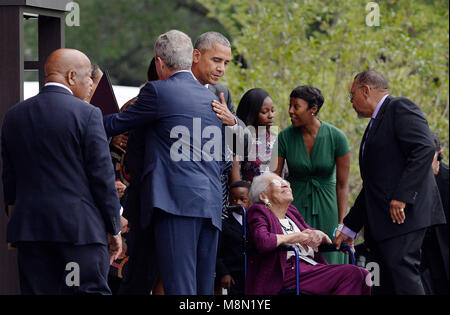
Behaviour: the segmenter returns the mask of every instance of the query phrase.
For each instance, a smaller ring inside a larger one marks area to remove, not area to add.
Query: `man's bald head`
[[[53,52],[46,60],[45,67],[46,82],[55,82],[63,84],[72,90],[73,94],[77,97],[84,100],[89,96],[92,86],[91,71],[92,69],[90,60],[85,54],[80,51],[73,49],[65,49],[59,49]]]

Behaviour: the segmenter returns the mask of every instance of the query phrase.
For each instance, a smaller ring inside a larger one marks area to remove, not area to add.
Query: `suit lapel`
[[[388,96],[384,101],[377,115],[372,124],[370,131],[366,140],[366,145],[372,139],[373,139],[377,131],[377,130],[381,123],[386,109],[392,98],[391,96]]]
[[[362,148],[363,144],[365,141],[366,136],[368,131],[368,124],[367,126],[364,133],[360,144],[359,155],[359,162],[360,166],[362,166],[363,160]]]
[[[240,224],[233,215],[234,214],[230,213],[230,227],[236,232],[240,234],[242,234],[242,225],[240,225]]]
[[[389,104],[393,97],[389,96],[387,96],[382,105],[376,117],[373,121],[369,132],[369,129],[368,131],[369,123],[365,131],[360,145],[359,158],[361,173],[364,168],[363,165],[366,159],[366,155],[363,156],[362,151],[362,145],[365,141],[364,147],[365,145],[364,151],[367,152],[368,147],[370,143],[375,137],[375,135],[381,123],[386,109],[388,104]]]
[[[208,85],[208,89],[216,95],[216,89],[215,85],[209,84]]]

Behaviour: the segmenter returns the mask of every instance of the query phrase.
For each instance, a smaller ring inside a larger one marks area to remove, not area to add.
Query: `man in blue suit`
[[[116,135],[130,129],[146,126],[144,171],[142,177],[142,225],[153,229],[156,241],[156,252],[165,294],[214,294],[214,274],[219,230],[221,226],[221,213],[222,191],[220,177],[224,164],[224,128],[221,121],[211,107],[212,100],[219,100],[215,95],[196,80],[191,71],[193,49],[191,39],[180,31],[173,30],[159,36],[155,46],[156,67],[160,81],[148,82],[141,90],[137,100],[122,113],[105,117],[105,128],[108,135]]]
[[[119,201],[114,182],[114,174],[100,110],[84,101],[92,89],[91,64],[87,56],[79,51],[71,49],[59,49],[52,53],[46,61],[45,70],[47,83],[39,94],[12,107],[5,115],[2,128],[3,185],[6,208],[13,209],[7,229],[7,241],[17,248],[20,285],[22,294],[111,294],[107,281],[110,261],[118,256],[121,250]]]

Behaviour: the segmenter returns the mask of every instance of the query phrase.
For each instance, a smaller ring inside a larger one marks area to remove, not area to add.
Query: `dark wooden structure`
[[[44,64],[50,53],[56,49],[64,47],[65,36],[64,36],[66,5],[70,0],[0,0],[0,116],[1,120],[8,109],[15,104],[23,100],[24,95],[23,86],[24,70],[38,70],[40,86],[44,86]],[[16,294],[20,293],[19,289],[16,254],[14,250],[7,250],[6,231],[7,220],[6,211],[0,210],[0,294]],[[24,61],[24,38],[23,23],[24,18],[38,18],[38,61]],[[4,209],[3,196],[0,192],[0,209]]]

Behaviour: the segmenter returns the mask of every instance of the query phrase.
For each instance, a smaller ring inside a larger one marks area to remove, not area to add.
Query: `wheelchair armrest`
[[[351,247],[347,244],[341,244],[341,246],[339,250],[336,249],[336,245],[332,243],[333,244],[321,244],[318,248],[320,253],[321,252],[325,252],[342,251],[348,251],[350,248]]]
[[[243,206],[238,206],[237,205],[233,206],[229,206],[228,205],[227,210],[229,213],[236,212],[241,212],[245,211],[245,208],[241,207]]]
[[[319,252],[330,252],[337,251],[336,246],[335,244],[321,244],[318,249],[319,249]]]
[[[318,249],[320,253],[328,252],[339,251],[344,252],[348,252],[351,264],[355,265],[355,260],[354,253],[350,246],[348,244],[342,243],[338,251],[336,248],[336,245],[334,244],[324,244],[320,245]]]
[[[281,251],[288,251],[293,250],[294,247],[292,245],[286,244],[282,243],[284,244],[280,244],[278,247],[278,250]]]

